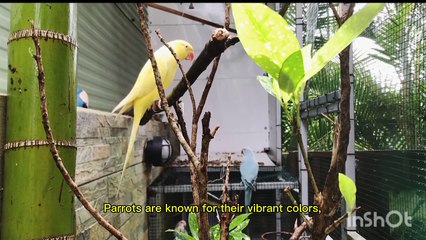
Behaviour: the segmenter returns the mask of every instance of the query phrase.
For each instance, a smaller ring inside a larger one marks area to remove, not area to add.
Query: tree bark
[[[327,175],[322,193],[315,197],[314,204],[320,206],[321,214],[317,214],[313,216],[313,220],[312,239],[317,240],[322,240],[326,238],[327,234],[325,230],[334,223],[334,216],[340,207],[341,194],[339,189],[338,180],[338,173],[343,171],[347,156],[347,148],[349,143],[350,121],[350,92],[351,92],[349,64],[350,51],[351,45],[348,45],[339,55],[340,60],[341,82],[341,87],[340,112],[335,129],[331,164]],[[351,6],[347,12],[335,19],[341,19],[339,25],[343,24],[352,14],[353,6]]]

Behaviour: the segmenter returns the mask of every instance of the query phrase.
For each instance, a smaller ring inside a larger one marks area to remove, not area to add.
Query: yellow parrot
[[[118,187],[117,194],[119,193],[120,186],[123,179],[124,173],[131,155],[140,121],[143,115],[151,105],[153,101],[159,97],[159,96],[150,59],[148,60],[143,67],[133,87],[129,93],[112,111],[113,113],[119,110],[118,115],[119,115],[133,107],[134,114],[133,123],[125,160],[120,180]],[[166,46],[161,46],[154,54],[163,84],[165,89],[168,87],[174,78],[178,67],[178,65],[174,57],[170,51]],[[176,54],[177,58],[181,61],[185,59],[192,61],[194,57],[194,51],[192,45],[183,40],[175,40],[167,43],[173,49]]]

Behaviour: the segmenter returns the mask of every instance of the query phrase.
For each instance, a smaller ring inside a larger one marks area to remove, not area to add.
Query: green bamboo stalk
[[[11,7],[10,39],[8,44],[9,58],[7,116],[4,176],[4,186],[3,209],[1,239],[52,239],[57,236],[63,239],[72,239],[75,234],[74,199],[73,194],[56,167],[48,146],[44,144],[46,137],[41,119],[39,87],[37,77],[38,73],[36,63],[33,57],[35,53],[33,40],[30,33],[26,38],[22,30],[26,30],[32,33],[30,20],[33,20],[36,28],[50,31],[41,33],[41,48],[43,52],[43,60],[45,64],[46,88],[49,116],[53,134],[58,145],[59,152],[68,171],[74,178],[76,152],[75,143],[76,115],[75,84],[76,62],[76,46],[67,40],[62,40],[61,34],[70,36],[75,40],[76,24],[76,5],[67,3],[14,3]],[[46,38],[43,34],[51,36]],[[28,146],[17,146],[23,144]]]

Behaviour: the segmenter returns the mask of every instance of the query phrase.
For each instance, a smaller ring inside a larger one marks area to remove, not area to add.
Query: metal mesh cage
[[[149,187],[149,205],[162,205],[189,206],[193,202],[192,197],[192,189],[189,179],[189,173],[183,169],[175,168],[170,168]],[[291,203],[283,191],[284,187],[288,186],[294,189],[298,188],[297,181],[290,177],[288,173],[283,173],[280,168],[273,169],[261,167],[257,181],[257,189],[253,194],[252,203],[264,206],[272,206],[282,204],[284,209]],[[267,232],[284,231],[291,231],[297,215],[285,211],[280,213],[272,213],[258,212],[254,213],[249,217],[250,221],[247,230],[252,239],[261,239],[261,235]],[[176,224],[181,220],[187,220],[189,212],[173,213],[163,213],[148,214],[149,222],[149,239],[173,239],[173,234],[164,232],[168,229],[174,229]],[[230,176],[229,194],[232,196],[239,195],[239,204],[243,206],[244,196],[244,192],[239,173],[236,168],[232,168]],[[219,198],[222,192],[222,182],[212,181],[220,178],[220,171],[212,168],[209,172],[209,178],[212,182],[208,184],[209,193]],[[210,226],[218,223],[216,212],[208,213]],[[209,199],[215,201],[214,197]]]

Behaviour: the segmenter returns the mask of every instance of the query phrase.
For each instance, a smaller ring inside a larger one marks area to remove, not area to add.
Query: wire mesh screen
[[[388,3],[381,13],[377,16],[373,22],[353,43],[355,124],[355,142],[357,165],[357,205],[362,207],[358,213],[361,218],[357,220],[358,232],[367,239],[388,239],[392,240],[413,239],[424,239],[426,232],[426,122],[426,77],[425,73],[426,33],[426,5],[421,3]],[[321,116],[308,119],[308,147],[314,174],[321,186],[329,167],[331,153],[326,154],[312,151],[331,151],[334,127],[330,121]],[[317,50],[333,35],[337,28],[334,18],[326,3],[318,3],[316,8],[304,3],[304,42],[313,44],[313,52]],[[308,82],[304,98],[312,99],[340,89],[340,75],[339,62],[336,58]],[[290,135],[286,127],[286,120],[283,116],[283,149],[289,151],[297,149],[294,141],[287,139]],[[297,163],[297,156],[292,154],[288,161]],[[400,225],[396,225],[400,219],[404,221]],[[310,190],[310,202],[313,196]],[[316,22],[311,19],[317,16]]]
[[[371,26],[370,31],[365,32],[360,43],[364,48],[354,52],[355,60],[355,68],[363,74],[355,76],[355,108],[356,124],[355,128],[357,149],[362,150],[393,150],[377,152],[361,152],[356,154],[359,159],[357,176],[358,194],[358,205],[363,206],[359,214],[364,217],[362,222],[358,223],[361,234],[369,239],[423,239],[425,235],[426,209],[426,189],[425,185],[426,179],[426,130],[425,126],[426,112],[425,104],[426,96],[425,56],[426,26],[425,5],[418,3],[407,4],[395,3],[388,3],[382,13]],[[369,213],[377,213],[377,219],[384,218],[385,223],[373,222],[374,227],[366,225],[365,216]],[[404,220],[400,225],[393,225],[400,220]],[[388,215],[389,221],[385,220]]]
[[[377,16],[372,24],[354,41],[353,45],[355,86],[355,118],[356,150],[426,150],[426,78],[425,73],[426,31],[426,16],[422,13],[426,12],[426,5],[419,3],[388,3],[383,11]],[[319,49],[334,33],[338,28],[326,2],[317,4],[304,4],[304,43],[313,45],[313,52]],[[340,74],[338,57],[308,82],[305,97],[311,99],[339,89],[340,85]],[[308,141],[309,149],[313,151],[330,151],[332,147],[332,123],[321,117],[309,118],[309,128]],[[291,128],[287,119],[283,116],[283,148],[287,151],[296,150],[296,144],[291,140]],[[317,5],[316,9],[310,5]]]
[[[359,149],[372,150],[426,150],[426,130],[425,125],[426,115],[425,106],[426,94],[425,57],[426,47],[425,43],[426,39],[425,31],[426,17],[424,13],[426,6],[419,3],[411,4],[389,3],[382,13],[372,25],[370,31],[365,32],[359,44],[362,48],[355,48],[355,67],[365,74],[356,77],[356,118],[357,122],[356,132]]]

